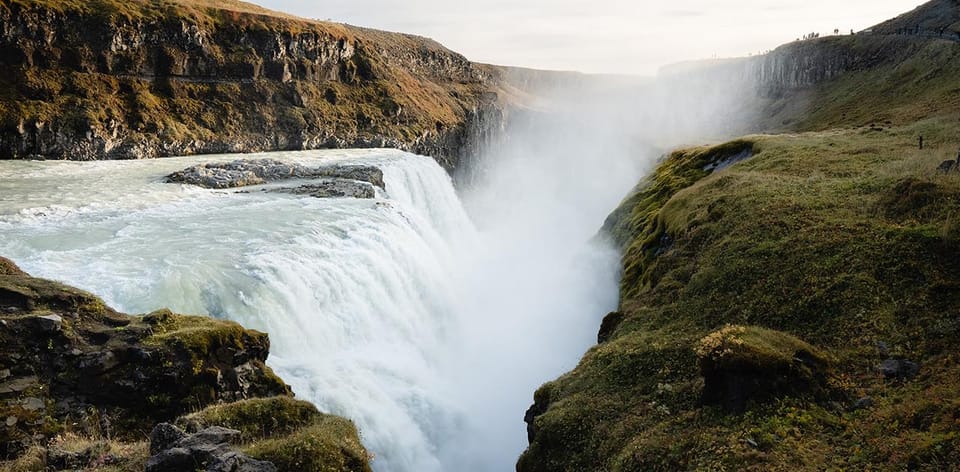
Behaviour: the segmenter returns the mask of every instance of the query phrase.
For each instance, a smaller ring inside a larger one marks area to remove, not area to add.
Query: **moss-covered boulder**
[[[211,426],[219,426],[241,431],[239,446],[243,452],[256,459],[272,462],[282,472],[368,472],[370,456],[360,441],[358,432],[354,424],[346,419],[322,413],[312,404],[285,396],[251,399],[227,404],[210,406],[198,412],[183,416],[176,421],[176,425],[193,434]]]
[[[824,352],[789,334],[757,327],[728,326],[705,337],[697,344],[696,351],[704,380],[703,399],[706,404],[719,404],[728,411],[743,412],[751,402],[759,402],[786,395],[813,395],[822,396],[826,393],[831,367],[831,360]]]
[[[290,395],[290,389],[264,364],[270,348],[267,334],[245,329],[238,324],[209,318],[177,315],[165,310],[140,317],[117,313],[91,294],[52,281],[29,277],[7,260],[0,258],[0,422],[0,458],[16,457],[30,446],[69,430],[114,438],[143,438],[155,424],[214,403],[266,396]]]

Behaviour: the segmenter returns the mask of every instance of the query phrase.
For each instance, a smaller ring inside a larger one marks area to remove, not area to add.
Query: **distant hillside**
[[[935,0],[924,4],[911,11],[869,29],[875,33],[894,34],[911,34],[923,33],[941,35],[954,39],[960,34],[960,3],[956,0]]]
[[[291,17],[239,1],[185,0],[146,1],[92,0],[0,0],[0,67],[7,71],[0,79],[0,158],[38,157],[64,159],[142,158],[183,154],[339,147],[390,146],[432,155],[449,168],[502,123],[498,77],[430,39]]]

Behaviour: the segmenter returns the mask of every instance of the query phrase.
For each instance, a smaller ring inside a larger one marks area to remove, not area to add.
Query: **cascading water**
[[[239,156],[199,157],[130,162],[0,162],[0,252],[36,276],[61,280],[96,293],[119,310],[141,314],[161,307],[231,319],[269,333],[273,344],[269,363],[291,385],[298,396],[355,421],[379,471],[509,470],[525,443],[523,412],[537,386],[571,365],[593,337],[602,309],[616,302],[613,252],[589,248],[583,235],[572,236],[581,250],[558,254],[520,225],[495,225],[486,232],[476,232],[443,170],[431,159],[393,150],[272,153],[268,157],[312,165],[339,161],[377,165],[384,170],[387,190],[373,200],[319,199],[260,192],[212,191],[160,182],[163,175],[200,162],[231,160]],[[503,201],[505,213],[516,202]]]

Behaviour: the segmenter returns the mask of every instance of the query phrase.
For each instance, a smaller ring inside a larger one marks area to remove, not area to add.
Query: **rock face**
[[[277,467],[268,461],[259,461],[232,449],[229,444],[239,440],[241,432],[234,430],[216,426],[188,435],[175,426],[168,423],[161,423],[155,427],[151,434],[150,449],[151,456],[146,465],[146,472],[177,472],[187,470],[203,470],[207,472],[277,472]]]
[[[296,164],[290,164],[270,159],[258,159],[254,160],[238,160],[230,162],[202,164],[171,174],[165,178],[167,182],[193,185],[213,189],[222,189],[249,186],[291,179],[330,179],[321,187],[328,187],[334,194],[339,180],[367,183],[357,187],[372,190],[373,185],[385,189],[382,170],[374,166],[362,165],[339,165],[316,168],[310,168]],[[350,184],[341,183],[340,187],[345,189],[342,193],[349,193]]]
[[[290,389],[264,364],[269,350],[268,335],[246,329],[237,324],[200,317],[180,316],[163,309],[142,317],[126,316],[107,307],[95,296],[58,283],[34,278],[20,272],[11,262],[0,258],[0,266],[7,268],[0,273],[0,417],[6,422],[0,430],[0,457],[14,457],[38,440],[58,434],[69,425],[73,429],[98,431],[116,438],[141,437],[157,423],[212,403],[275,395],[290,395]]]
[[[304,195],[316,198],[347,198],[370,199],[375,198],[376,192],[373,186],[369,183],[342,179],[327,179],[314,183],[303,185],[293,188],[283,188],[270,190],[273,192],[286,193],[297,195]]]
[[[501,130],[504,112],[495,68],[478,66],[429,39],[290,17],[240,2],[213,2],[205,0],[177,0],[168,4],[106,0],[93,8],[81,3],[0,0],[0,64],[8,73],[0,78],[0,86],[10,92],[0,99],[0,158],[107,159],[160,157],[175,155],[346,147],[393,147],[433,156],[448,170],[476,151],[487,135]]]

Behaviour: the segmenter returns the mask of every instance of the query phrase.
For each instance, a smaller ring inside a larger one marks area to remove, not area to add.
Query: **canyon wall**
[[[0,66],[7,71],[0,79],[0,158],[42,158],[79,160],[145,158],[205,153],[245,152],[343,147],[393,147],[433,156],[450,170],[468,153],[475,153],[485,136],[502,130],[506,104],[498,92],[501,78],[494,68],[477,66],[430,39],[285,16],[245,4],[228,2],[212,6],[202,2],[184,0],[168,4],[103,2],[93,5],[28,1],[0,0]]]

